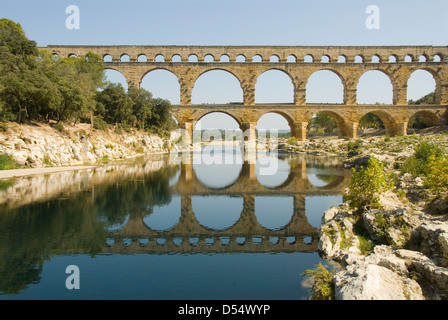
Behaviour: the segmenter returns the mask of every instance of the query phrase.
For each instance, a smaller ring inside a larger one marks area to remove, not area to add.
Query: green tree
[[[55,88],[37,69],[37,63],[36,58],[37,52],[36,43],[27,39],[24,32],[19,24],[7,19],[0,19],[0,99],[7,114],[14,114],[18,122],[21,122],[23,116],[29,119],[37,119],[42,109],[46,109],[58,102],[57,93],[55,96]]]
[[[401,169],[402,173],[409,173],[415,176],[423,176],[427,175],[430,170],[430,164],[433,159],[436,160],[441,159],[444,155],[445,152],[443,148],[433,143],[427,142],[422,142],[416,146],[414,154],[406,159],[406,161],[401,165]]]
[[[370,128],[379,129],[384,129],[384,125],[382,120],[376,115],[372,113],[368,113],[362,117],[359,124],[359,128],[362,129]]]
[[[48,114],[55,106],[61,102],[61,97],[58,91],[57,85],[49,79],[37,69],[28,67],[25,63],[18,63],[15,72],[8,72],[1,77],[3,88],[0,93],[0,100],[4,102],[8,107],[9,111],[15,115],[18,122],[21,123],[23,118],[30,120],[43,120],[42,114]]]
[[[435,104],[435,92],[432,92],[415,101],[414,100],[410,100],[409,99],[408,104],[416,105],[423,104]]]
[[[36,42],[28,39],[25,34],[20,24],[14,22],[14,21],[4,18],[0,19],[0,46],[6,47],[11,54],[19,56],[25,58],[30,55],[33,56],[37,55],[37,49]]]
[[[38,51],[35,42],[27,39],[20,25],[6,19],[0,19],[0,104],[2,113],[0,117],[2,121],[14,119],[20,123],[25,119],[38,121],[54,119],[60,121],[74,118],[78,119],[92,116],[96,105],[94,98],[97,89],[104,85],[104,68],[98,55],[88,53],[85,57],[75,58],[55,59],[48,52]]]
[[[137,126],[141,129],[145,129],[147,124],[150,122],[153,115],[153,110],[154,102],[153,104],[152,94],[148,91],[142,88],[132,87],[128,89],[128,94],[133,111],[136,121]]]
[[[357,171],[354,167],[352,170],[352,175],[349,182],[348,190],[344,198],[349,202],[351,207],[359,208],[366,206],[380,206],[379,199],[380,195],[391,189],[393,185],[389,176],[383,169],[384,165],[379,163],[379,161],[374,157],[370,157],[366,168],[362,167]]]
[[[307,130],[311,132],[318,133],[328,133],[335,132],[337,129],[337,125],[334,119],[329,115],[325,113],[317,113],[315,116],[310,119]]]
[[[159,127],[164,129],[168,129],[168,130],[173,128],[173,122],[170,111],[171,105],[169,101],[161,98],[157,98],[153,100],[153,111],[152,116],[150,120],[150,125],[152,126]]]
[[[423,129],[427,127],[425,120],[418,114],[415,114],[415,115],[411,117],[408,123],[408,128],[419,129]]]
[[[119,124],[124,125],[128,125],[133,119],[133,114],[132,105],[130,100],[125,90],[121,84],[116,84],[110,83],[103,91],[99,91],[96,95],[97,111],[103,118],[107,123],[112,124],[118,125]]]
[[[438,157],[434,154],[430,156],[428,167],[428,172],[424,180],[426,187],[431,190],[439,194],[448,192],[448,157],[446,156],[442,157]]]
[[[99,56],[89,53],[84,57],[74,58],[75,57],[56,59],[46,51],[41,51],[39,54],[39,67],[42,72],[55,83],[57,83],[61,94],[63,97],[63,101],[61,105],[57,107],[56,116],[56,120],[63,120],[75,118],[76,120],[90,118],[94,113],[96,105],[95,96],[97,89],[104,86],[104,67]]]

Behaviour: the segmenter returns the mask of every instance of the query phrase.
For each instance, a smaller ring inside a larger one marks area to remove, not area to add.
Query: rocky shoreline
[[[142,131],[124,132],[117,132],[111,129],[107,130],[94,130],[87,124],[78,124],[74,126],[65,125],[61,131],[47,124],[36,124],[20,125],[16,123],[7,123],[5,130],[0,131],[0,154],[6,154],[10,156],[21,165],[30,168],[36,168],[101,164],[111,161],[129,159],[147,154],[164,153],[178,147],[175,142],[181,135],[174,133],[170,137],[165,138]]]
[[[344,164],[347,168],[365,166],[369,157],[375,157],[386,165],[387,169],[398,175],[395,188],[381,195],[379,207],[373,208],[350,208],[348,201],[336,208],[331,208],[324,213],[319,230],[319,253],[333,267],[331,284],[334,296],[327,298],[341,300],[448,300],[448,199],[445,192],[433,201],[428,200],[422,178],[400,173],[397,169],[402,161],[412,154],[416,143],[423,141],[430,141],[446,148],[448,140],[447,134],[431,134],[411,137],[391,138],[384,137],[368,138],[362,151],[356,156],[345,160]],[[389,144],[387,148],[377,149],[376,145],[385,139]]]

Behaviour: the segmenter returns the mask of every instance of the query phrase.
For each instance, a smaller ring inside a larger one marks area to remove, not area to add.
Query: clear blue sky
[[[448,0],[396,0],[392,1],[378,0],[317,0],[313,1],[289,0],[158,0],[133,0],[127,1],[107,0],[52,0],[30,1],[19,0],[11,1],[0,0],[0,16],[20,23],[29,38],[36,41],[40,47],[52,44],[83,45],[241,45],[448,45]],[[199,92],[195,98],[198,102],[207,102],[206,92],[217,97],[221,94],[218,89],[229,84],[229,91],[223,93],[223,99],[239,98],[240,87],[231,85],[232,80],[222,75],[214,75],[204,80],[203,89],[196,88]],[[172,82],[166,74],[157,78],[144,80],[144,86],[158,96],[170,99],[174,103],[178,102],[177,92],[173,96]],[[338,100],[339,96],[330,74],[316,79],[316,88],[310,88],[310,100],[319,99],[319,86],[325,90],[326,100]],[[275,101],[288,100],[288,92],[281,93],[287,84],[283,84],[274,73],[266,82],[258,85],[277,89],[274,93],[268,93],[258,99],[267,101],[271,99]],[[368,30],[364,22],[368,16],[365,12],[367,5],[377,5],[380,10],[380,30]],[[64,24],[68,16],[65,12],[67,5],[77,5],[80,10],[80,30],[68,30]],[[416,75],[414,95],[407,97],[415,99],[434,89],[426,74]],[[375,88],[373,75],[370,90],[385,99],[389,99],[387,89],[382,93],[380,88]],[[367,91],[365,102],[372,98]],[[274,84],[282,84],[276,88]]]

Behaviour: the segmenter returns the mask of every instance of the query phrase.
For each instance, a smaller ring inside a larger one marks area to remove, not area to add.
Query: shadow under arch
[[[287,122],[290,129],[291,131],[291,124],[295,122],[294,121],[291,115],[283,111],[279,110],[268,110],[265,112],[258,118],[257,123],[259,122],[261,118],[270,114],[275,114],[280,116],[284,118]]]
[[[203,174],[198,174],[198,171],[202,169],[196,166],[196,168],[193,164],[193,171],[194,171],[197,182],[204,186],[204,187],[215,190],[220,190],[224,191],[231,188],[239,182],[242,175],[243,169],[244,168],[240,167],[238,172],[234,177],[230,182],[226,182],[225,184],[219,185],[216,184],[214,185],[208,182],[204,179],[205,178],[200,176]],[[208,165],[203,167],[209,168],[213,171],[214,170],[213,165]],[[229,177],[229,173],[224,170],[222,170],[222,173]],[[207,174],[205,171],[205,176],[207,176]],[[222,169],[222,165],[219,165],[221,168]],[[214,179],[216,179],[216,176],[214,176]]]
[[[174,71],[169,68],[168,68],[161,66],[156,66],[149,69],[143,74],[141,79],[139,80],[141,81],[149,74],[154,71],[158,70],[162,70],[167,71],[173,75],[175,76],[179,83],[179,77]]]
[[[233,138],[239,141],[242,137],[241,124],[237,118],[231,113],[225,111],[211,110],[199,117],[194,127],[194,142],[202,142],[211,141],[201,147],[200,151],[193,152],[193,159],[192,170],[194,171],[196,180],[206,188],[224,190],[231,187],[238,182],[241,174],[244,155],[241,152],[241,147],[224,145],[223,140]],[[216,170],[217,165],[220,170]],[[211,116],[215,113],[215,117]],[[212,181],[208,181],[210,177]]]
[[[364,113],[361,116],[358,120],[358,124],[363,117],[369,113],[373,114],[379,117],[380,119],[383,123],[385,130],[385,134],[390,136],[394,136],[395,135],[397,123],[394,117],[385,111],[379,110],[373,110]]]
[[[217,67],[212,67],[199,74],[194,81],[194,84],[196,84],[197,80],[204,75],[211,72],[218,71],[222,71],[227,73],[231,75],[237,79],[240,86],[241,86],[242,81],[241,80],[238,76],[238,75],[233,72],[233,71],[228,69],[224,66],[222,66]]]
[[[345,128],[344,126],[346,122],[344,118],[338,113],[337,112],[326,109],[322,109],[317,112],[311,116],[307,123],[309,123],[311,118],[315,115],[319,113],[325,114],[331,117],[335,122],[337,127],[338,133],[338,137],[343,138],[346,134]]]
[[[113,56],[111,54],[107,53],[106,53],[102,55],[101,58],[103,62],[113,62]]]
[[[335,187],[337,187],[340,183],[344,181],[344,178],[338,179],[342,175],[341,170],[343,169],[339,166],[328,166],[311,163],[307,163],[306,167],[308,180],[311,185],[316,189],[325,190],[329,189],[330,190]]]
[[[331,181],[332,182],[330,182],[323,186],[314,186],[315,188],[323,190],[331,190],[339,186],[347,181],[347,177],[344,175],[334,175]]]
[[[434,113],[430,111],[427,111],[423,110],[421,111],[417,111],[411,115],[410,116],[408,120],[408,124],[410,122],[411,118],[413,118],[415,116],[420,116],[423,120],[425,123],[426,127],[431,127],[438,126],[442,125],[442,122],[440,118]]]
[[[200,116],[196,121],[195,128],[197,124],[197,123],[205,117],[215,113],[225,114],[223,115],[229,116],[234,120],[235,120],[238,125],[238,127],[241,127],[242,121],[238,118],[231,112],[224,110],[210,110],[208,111],[207,111],[201,115]],[[221,128],[217,128],[215,129],[219,129]]]
[[[108,221],[107,217],[100,217],[99,220],[101,222],[105,222],[105,230],[110,233],[114,233],[119,231],[125,228],[130,220],[130,215],[129,213],[123,217],[122,220],[117,222],[111,223]]]

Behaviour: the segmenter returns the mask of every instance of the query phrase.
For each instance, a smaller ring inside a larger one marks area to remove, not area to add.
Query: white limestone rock
[[[335,290],[335,296],[336,300],[425,300],[421,288],[416,281],[402,276],[382,266],[366,263],[348,265],[347,270],[337,273],[334,278]]]

